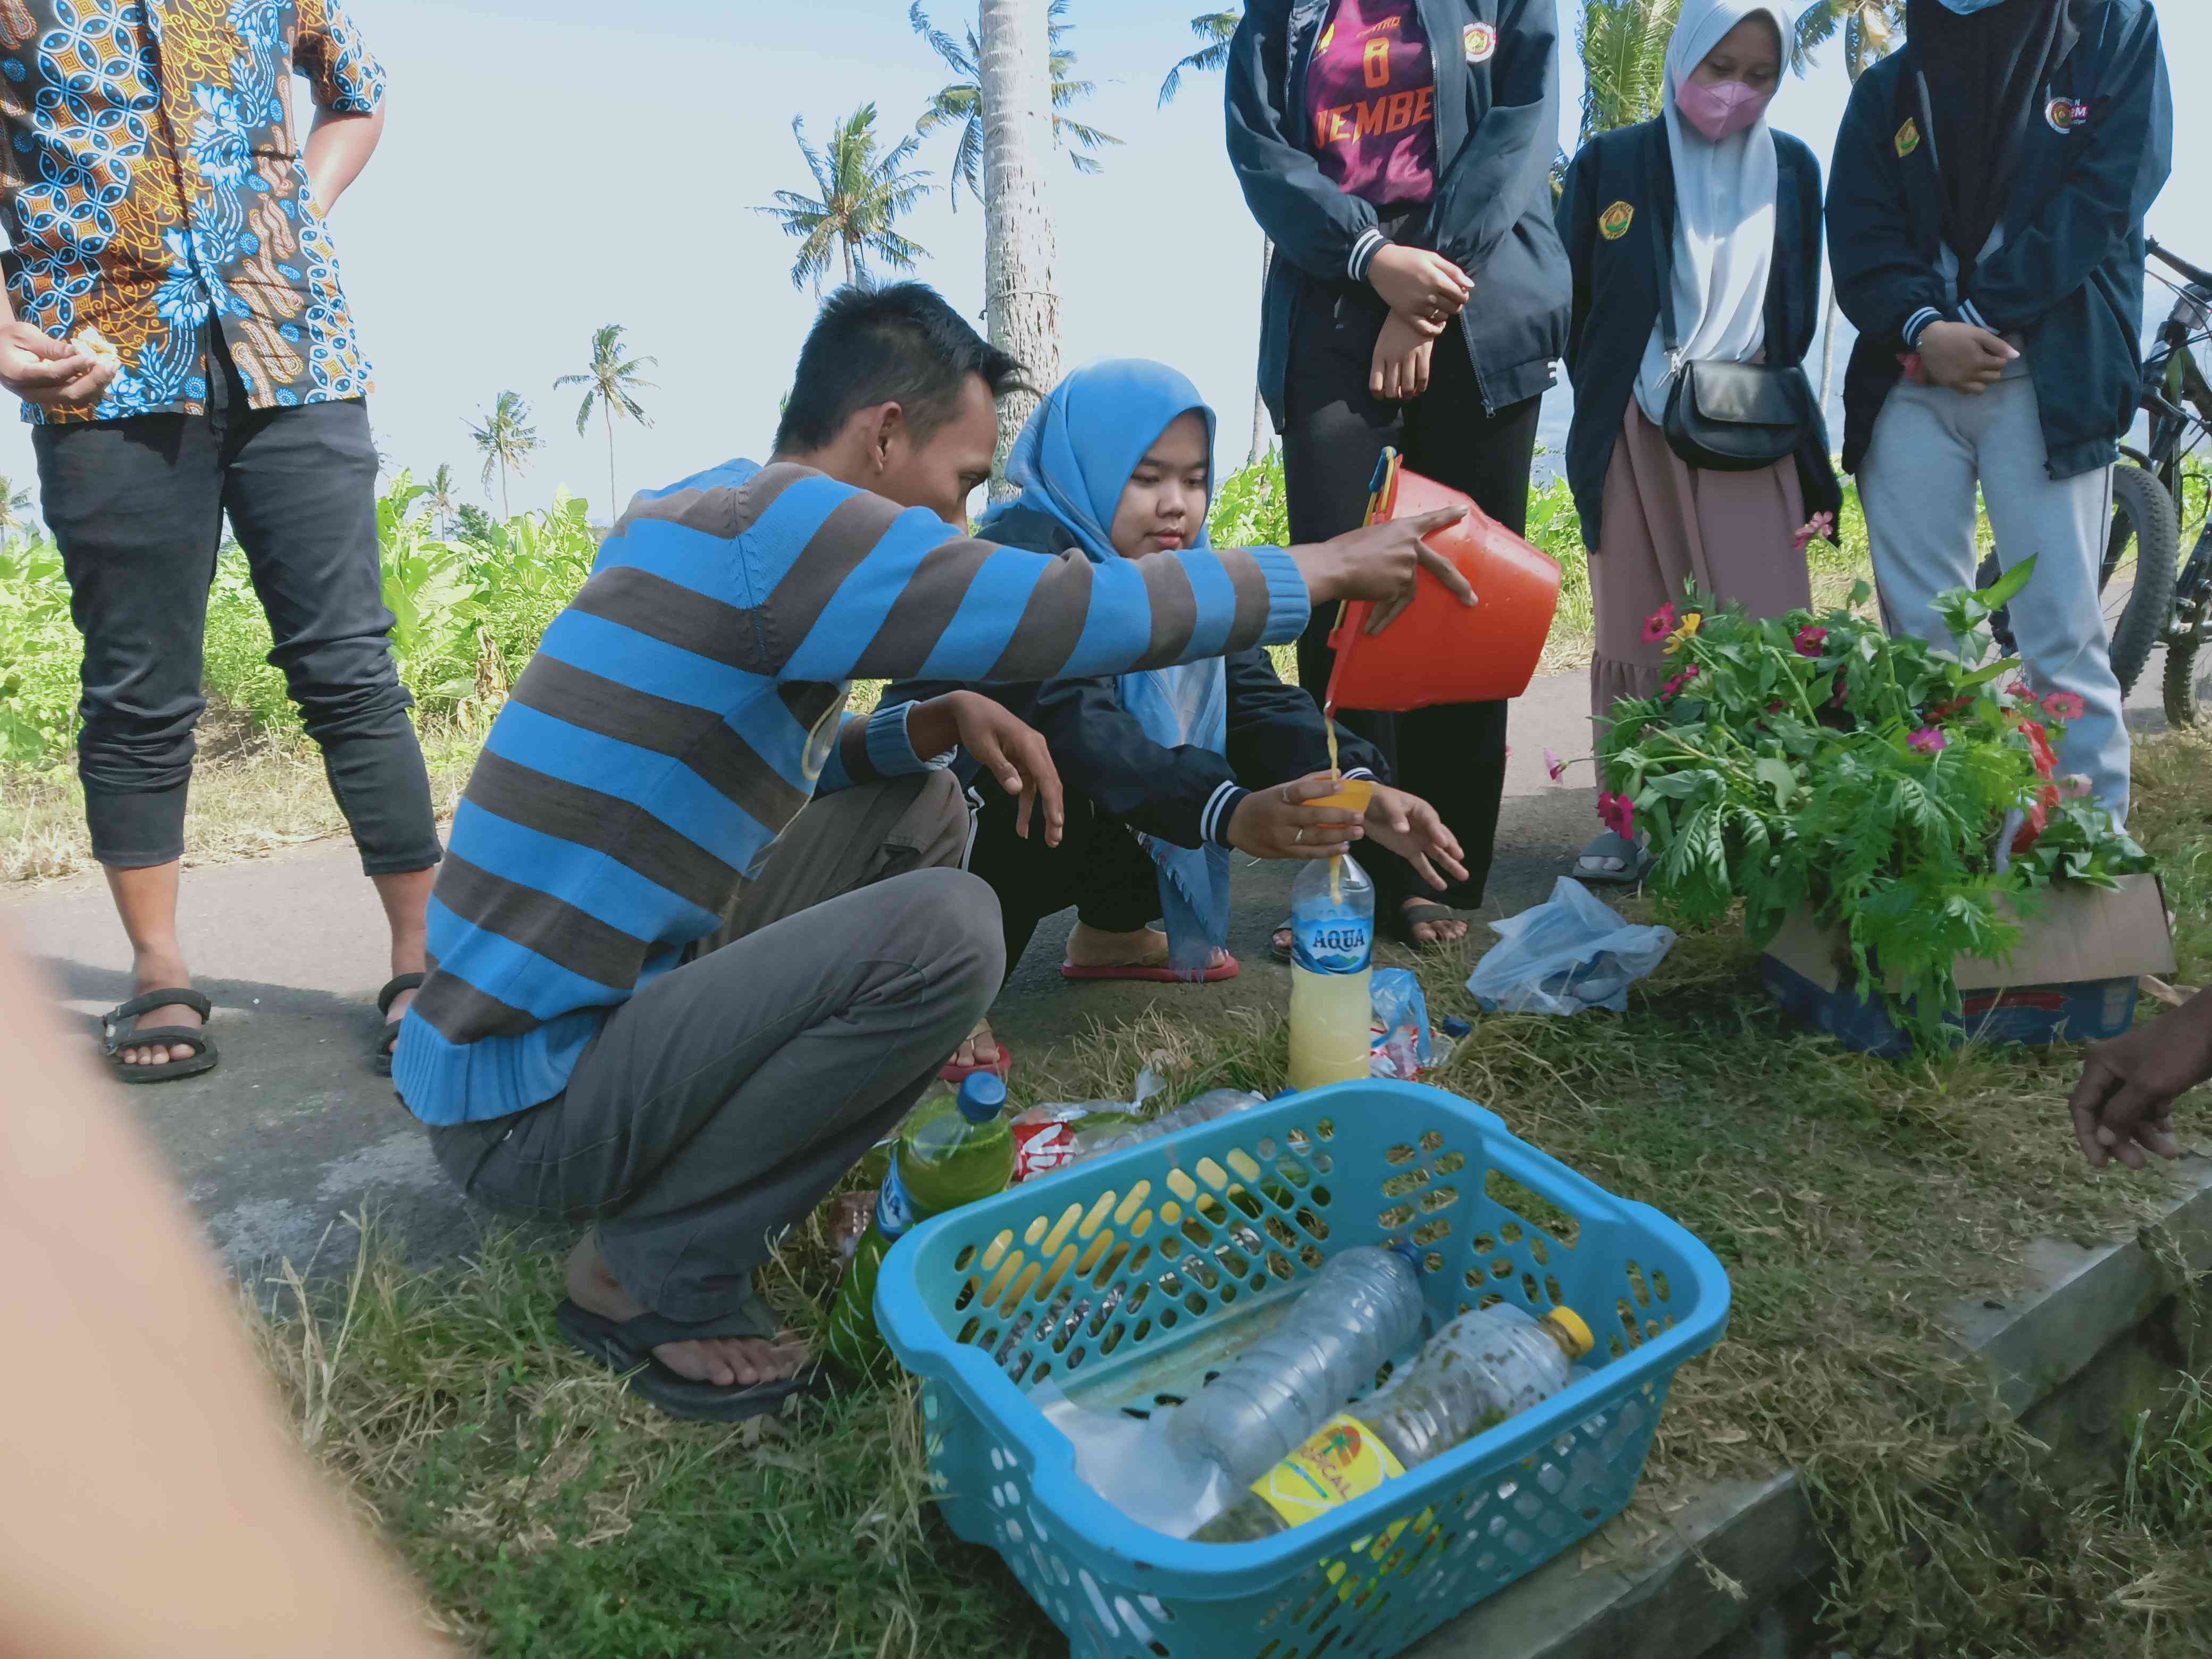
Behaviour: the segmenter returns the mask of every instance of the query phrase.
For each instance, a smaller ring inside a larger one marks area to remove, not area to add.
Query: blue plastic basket
[[[925,1224],[891,1251],[879,1279],[876,1315],[897,1358],[920,1377],[932,1484],[956,1533],[995,1547],[1083,1659],[1284,1659],[1391,1655],[1602,1525],[1626,1505],[1636,1485],[1674,1369],[1723,1334],[1729,1287],[1717,1260],[1685,1230],[1649,1206],[1619,1199],[1512,1135],[1497,1116],[1455,1096],[1417,1085],[1363,1081],[1296,1095],[1030,1182]],[[1076,1476],[1073,1449],[1024,1391],[1049,1378],[1085,1407],[1144,1409],[1191,1393],[1274,1318],[1331,1254],[1398,1239],[1424,1252],[1427,1334],[1463,1310],[1503,1300],[1540,1312],[1564,1302],[1583,1314],[1598,1337],[1589,1374],[1563,1394],[1316,1521],[1260,1542],[1223,1547],[1176,1540],[1131,1522]]]

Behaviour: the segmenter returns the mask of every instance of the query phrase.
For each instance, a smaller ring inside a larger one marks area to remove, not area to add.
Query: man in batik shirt
[[[0,326],[0,384],[25,400],[47,520],[58,542],[85,649],[79,757],[91,838],[134,951],[137,994],[107,1019],[109,1060],[125,1082],[158,1081],[210,1069],[216,1060],[176,933],[176,890],[198,718],[206,601],[226,514],[249,562],[283,669],[391,922],[391,981],[379,1001],[394,1022],[422,977],[424,906],[440,852],[423,763],[388,645],[375,523],[375,456],[364,400],[370,386],[322,218],[371,156],[381,129],[384,74],[334,0],[0,0],[0,212],[10,319]],[[317,113],[302,146],[290,110],[295,72],[309,81]],[[386,1064],[388,1032],[371,1051]]]

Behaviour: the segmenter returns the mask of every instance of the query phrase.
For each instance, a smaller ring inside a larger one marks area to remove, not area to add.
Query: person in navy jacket
[[[1804,544],[1814,530],[1832,535],[1841,496],[1820,422],[1807,428],[1796,456],[1747,473],[1694,469],[1671,450],[1662,428],[1674,381],[1659,316],[1667,286],[1685,358],[1799,367],[1816,334],[1821,290],[1821,175],[1812,151],[1765,119],[1786,62],[1787,16],[1771,0],[1687,0],[1670,43],[1662,116],[1593,138],[1571,166],[1557,216],[1575,278],[1568,363],[1576,397],[1565,466],[1590,556],[1597,645],[1591,668],[1592,715],[1602,723],[1618,700],[1657,696],[1668,672],[1661,631],[1645,625],[1666,604],[1681,605],[1686,585],[1764,617],[1811,603]],[[1589,882],[1634,882],[1648,860],[1640,848],[1609,830],[1584,848],[1575,873]]]
[[[2137,405],[2145,255],[2144,217],[2171,170],[2172,107],[2156,15],[2148,0],[1909,0],[1907,45],[1862,77],[1839,131],[1828,204],[1829,240],[1840,307],[1862,332],[1847,376],[1844,466],[1858,473],[1883,604],[1893,627],[1948,643],[1933,599],[1972,580],[1978,483],[2007,569],[2033,555],[2036,574],[2010,608],[2013,629],[2035,691],[2076,712],[2060,757],[2121,818],[2129,805],[2129,745],[2097,588],[2108,531],[2112,468]]]
[[[1571,282],[1552,219],[1549,175],[1559,118],[1554,0],[1252,0],[1231,45],[1227,93],[1228,149],[1249,208],[1276,249],[1263,300],[1260,387],[1284,441],[1291,524],[1297,538],[1330,534],[1362,522],[1380,452],[1394,445],[1412,469],[1470,495],[1493,519],[1522,529],[1540,398],[1565,345]],[[1496,702],[1349,719],[1391,757],[1400,784],[1436,805],[1463,848],[1468,877],[1439,890],[1389,857],[1375,858],[1382,920],[1401,940],[1425,945],[1463,938],[1467,925],[1434,900],[1468,908],[1480,902],[1492,854],[1505,760],[1506,706]],[[1299,681],[1318,699],[1328,680],[1331,616],[1316,614],[1298,648]]]

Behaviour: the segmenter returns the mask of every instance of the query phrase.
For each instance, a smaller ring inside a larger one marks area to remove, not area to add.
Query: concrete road
[[[127,1091],[126,1102],[173,1168],[227,1259],[242,1267],[284,1258],[327,1266],[350,1259],[354,1234],[343,1218],[369,1201],[425,1260],[466,1248],[476,1224],[428,1153],[422,1133],[366,1060],[377,1024],[373,997],[384,978],[380,910],[349,845],[331,840],[280,856],[186,872],[182,924],[201,988],[214,1000],[222,1066],[201,1079]],[[1123,1020],[1159,1000],[1189,1007],[1286,1001],[1288,973],[1267,959],[1267,937],[1286,908],[1291,866],[1239,860],[1232,948],[1244,964],[1239,978],[1215,986],[1065,985],[1056,973],[1067,921],[1047,921],[1013,976],[993,1018],[1021,1060],[1033,1062],[1097,1019]],[[1554,785],[1540,759],[1547,747],[1570,759],[1589,754],[1585,678],[1578,674],[1540,678],[1513,708],[1506,800],[1484,918],[1511,915],[1541,899],[1595,828],[1587,764]],[[91,1031],[98,1012],[130,995],[128,948],[96,876],[29,890],[0,904],[1,921],[51,979],[58,1000]],[[2161,724],[2151,702],[2137,719],[2148,730]]]

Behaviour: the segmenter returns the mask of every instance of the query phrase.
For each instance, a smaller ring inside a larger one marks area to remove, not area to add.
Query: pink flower
[[[1831,702],[1831,707],[1840,708],[1844,706],[1847,695],[1847,682],[1845,674],[1839,670],[1835,678],[1835,690]]]
[[[1632,799],[1625,795],[1606,792],[1599,796],[1596,812],[1603,823],[1624,840],[1633,840],[1635,810]]]
[[[1676,626],[1677,616],[1674,605],[1669,601],[1648,617],[1644,625],[1643,637],[1646,643],[1656,643],[1669,637]]]
[[[1795,637],[1794,647],[1797,653],[1810,658],[1818,658],[1822,653],[1828,631],[1826,628],[1811,624],[1802,627]]]
[[[1542,750],[1542,758],[1549,776],[1555,782],[1561,781],[1567,764],[1559,757],[1553,750],[1547,747]]]
[[[2062,794],[2071,799],[2084,799],[2090,793],[2091,787],[2090,781],[2084,774],[2072,774],[2058,781]]]
[[[2017,678],[2006,687],[2007,695],[2018,701],[2032,702],[2035,699],[2032,688],[2024,678]]]
[[[2055,720],[2073,720],[2081,718],[2086,709],[2085,701],[2080,694],[2056,690],[2042,698],[2042,707],[2045,714]]]
[[[1793,550],[1802,552],[1813,538],[1832,538],[1836,521],[1834,514],[1824,511],[1814,514],[1808,521],[1796,532],[1792,544]]]
[[[1948,747],[1948,738],[1939,728],[1931,726],[1923,727],[1911,733],[1908,739],[1909,747],[1923,754],[1935,755]]]
[[[1675,696],[1692,679],[1698,676],[1699,670],[1696,665],[1691,665],[1668,680],[1662,686],[1660,694],[1662,700],[1670,699]]]

